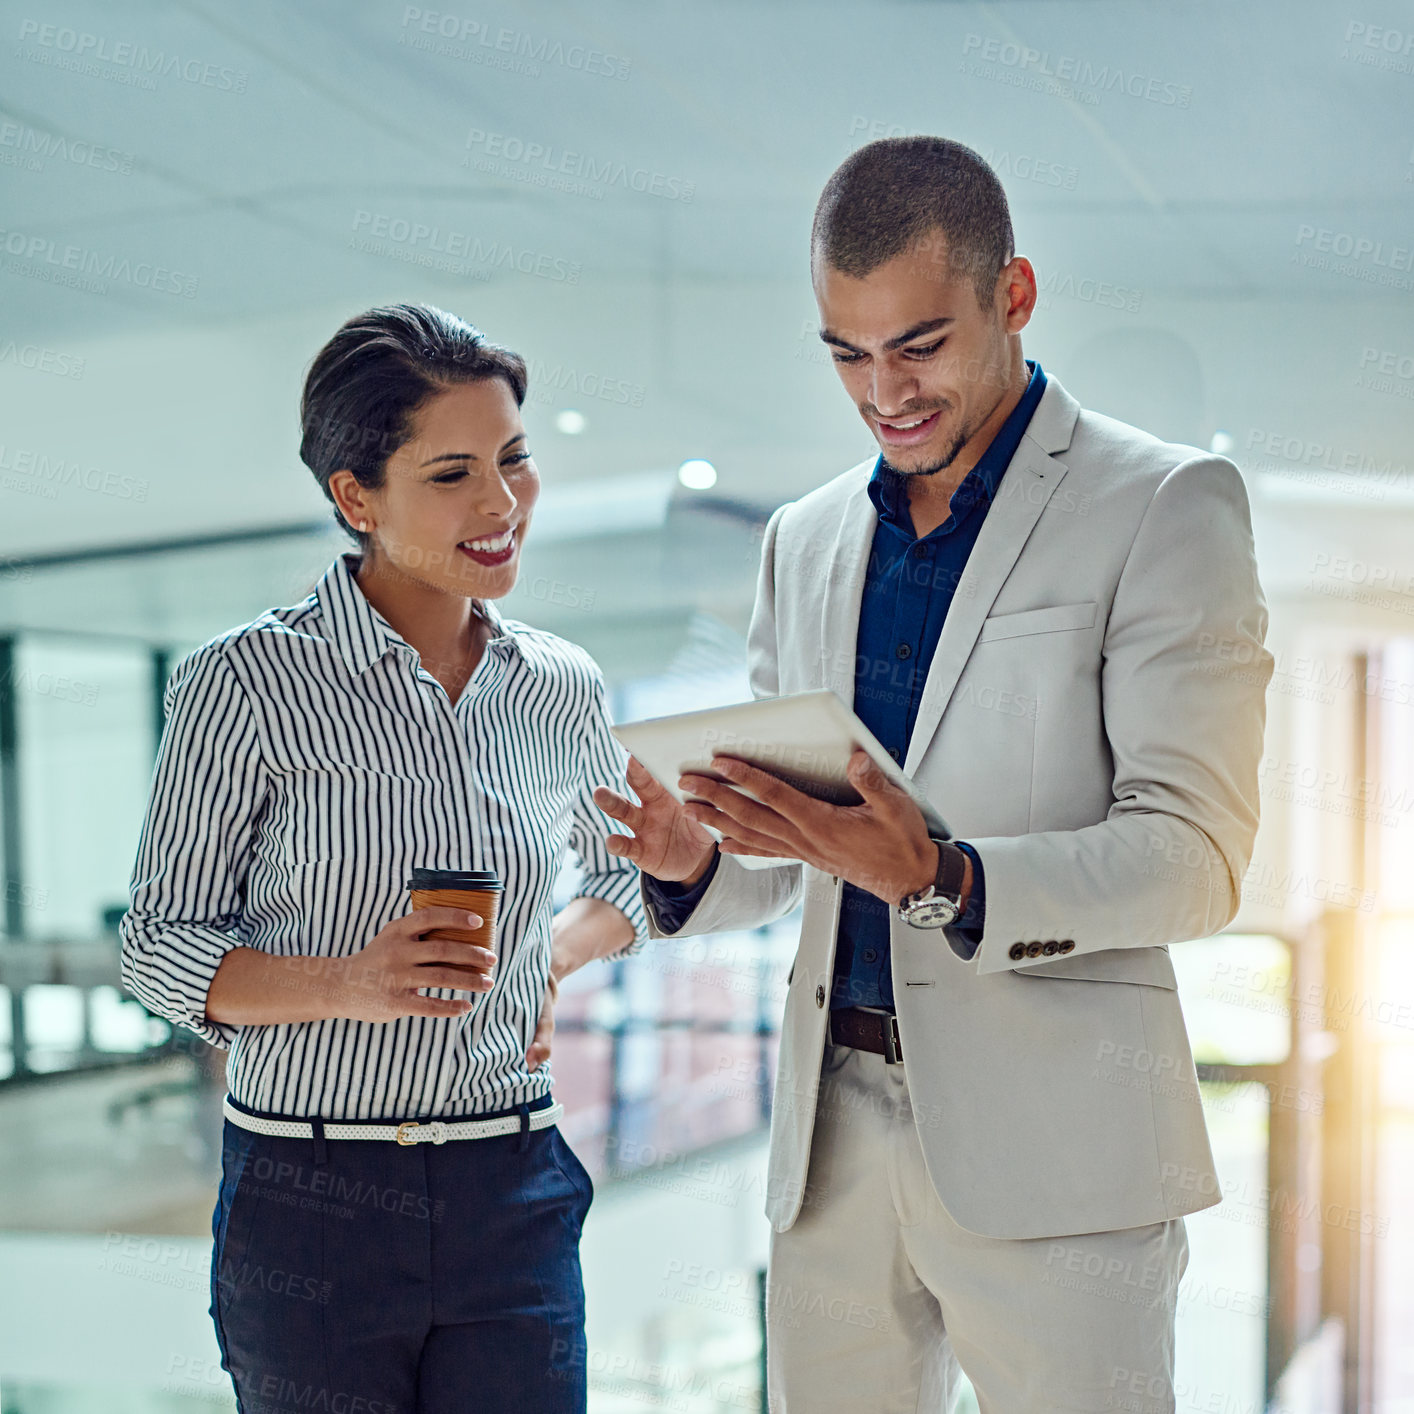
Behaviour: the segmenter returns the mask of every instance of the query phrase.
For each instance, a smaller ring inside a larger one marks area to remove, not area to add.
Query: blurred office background
[[[525,417],[545,487],[508,613],[586,644],[605,668],[619,720],[747,697],[744,649],[761,527],[770,511],[875,451],[819,344],[807,268],[807,232],[820,185],[850,149],[875,137],[933,131],[973,144],[1000,172],[1043,295],[1023,344],[1087,406],[1234,459],[1248,482],[1277,658],[1262,773],[1263,824],[1242,913],[1223,938],[1174,947],[1224,1186],[1224,1203],[1194,1217],[1179,1327],[1179,1409],[1337,1414],[1414,1411],[1414,1220],[1407,1199],[1414,1130],[1414,9],[1391,0],[984,3],[872,0],[855,3],[459,3],[441,11],[389,1],[7,0],[0,7],[0,1112],[0,1410],[7,1414],[233,1409],[205,1309],[223,1055],[147,1014],[118,987],[116,938],[161,721],[161,689],[179,656],[218,631],[302,598],[344,543],[297,452],[297,399],[307,360],[346,316],[376,303],[421,298],[459,313],[527,355],[533,373]],[[585,1243],[594,1411],[760,1408],[763,1134],[794,917],[766,930],[657,946],[629,963],[592,967],[566,987],[553,1063],[571,1137],[599,1184]]]

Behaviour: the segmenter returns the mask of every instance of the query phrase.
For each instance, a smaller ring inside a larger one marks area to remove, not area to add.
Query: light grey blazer
[[[1271,659],[1244,482],[1230,460],[1153,437],[1080,405],[1051,377],[972,549],[932,660],[904,767],[984,862],[986,929],[975,958],[963,961],[941,932],[891,921],[891,959],[903,1058],[929,1175],[944,1208],[961,1227],[995,1238],[1055,1236],[1144,1225],[1211,1206],[1220,1196],[1167,944],[1220,931],[1235,914],[1258,820],[1258,778]],[[878,516],[867,494],[872,458],[773,513],[766,528],[747,657],[756,697],[828,687],[852,704],[856,639],[866,564]],[[786,1000],[773,1112],[766,1213],[784,1231],[812,1196],[806,1183],[843,883],[799,862],[753,871],[725,854],[704,896],[677,934],[664,933],[645,892],[650,935],[660,938],[750,927],[778,918],[803,900],[802,932]]]

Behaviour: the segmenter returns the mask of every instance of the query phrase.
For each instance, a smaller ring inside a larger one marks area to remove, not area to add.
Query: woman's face
[[[384,488],[363,494],[379,554],[396,569],[431,586],[466,597],[495,598],[509,594],[518,576],[520,552],[539,491],[539,476],[527,445],[519,409],[507,381],[498,377],[456,385],[434,395],[414,414],[410,439],[387,460]]]

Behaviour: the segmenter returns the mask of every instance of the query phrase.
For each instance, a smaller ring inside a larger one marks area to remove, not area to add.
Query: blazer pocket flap
[[[1177,990],[1177,983],[1171,959],[1166,949],[1152,946],[1110,949],[1070,956],[1012,969],[1023,976],[1050,977],[1107,982],[1129,982]]]
[[[1064,630],[1091,628],[1094,624],[1098,606],[1096,602],[1091,602],[1057,605],[993,616],[984,620],[978,641]]]

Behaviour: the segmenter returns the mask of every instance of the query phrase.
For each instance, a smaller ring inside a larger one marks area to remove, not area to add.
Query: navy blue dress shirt
[[[1031,375],[1024,395],[951,498],[949,517],[922,539],[915,534],[903,478],[878,458],[867,490],[879,517],[867,566],[857,638],[853,710],[898,763],[905,761],[930,663],[957,586],[999,484],[1045,388],[1045,374],[1038,363],[1027,360]],[[831,1007],[868,1006],[894,1008],[889,936],[890,903],[846,881],[843,888]],[[720,856],[715,856],[705,875],[692,887],[644,876],[662,927],[672,932],[686,920],[714,876]],[[985,879],[979,856],[964,841],[955,841],[971,859],[973,875],[968,907],[946,934],[957,953],[969,959],[980,944],[985,917]]]

